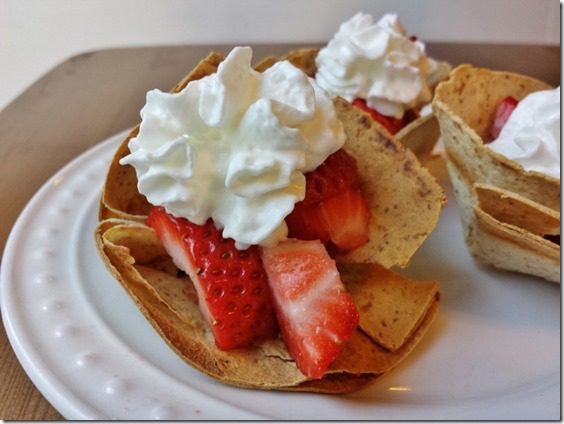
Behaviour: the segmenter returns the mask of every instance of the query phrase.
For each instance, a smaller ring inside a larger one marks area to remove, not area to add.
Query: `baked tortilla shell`
[[[438,85],[433,102],[433,111],[439,122],[444,145],[448,171],[453,187],[461,217],[466,244],[474,257],[483,263],[500,269],[520,272],[541,277],[554,282],[560,282],[560,265],[556,258],[560,256],[560,245],[544,238],[545,235],[556,236],[560,234],[560,180],[534,171],[526,171],[520,164],[501,155],[488,148],[489,134],[497,106],[504,97],[511,96],[518,100],[533,92],[553,88],[546,83],[523,75],[462,65],[451,72],[449,79]]]
[[[436,90],[433,102],[433,110],[438,119],[445,147],[446,159],[456,167],[463,180],[470,184],[483,183],[511,191],[556,211],[560,211],[560,180],[534,171],[525,171],[521,165],[490,149],[484,144],[489,141],[489,133],[498,103],[506,96],[512,96],[518,100],[533,92],[553,88],[544,82],[517,74],[472,67],[468,65],[461,65],[452,71],[448,80],[440,83]]]
[[[337,256],[337,262],[368,263],[378,263],[386,268],[391,268],[395,266],[406,267],[413,255],[435,228],[441,211],[447,202],[442,188],[437,181],[419,161],[413,152],[406,148],[397,140],[378,130],[379,126],[366,112],[337,97],[334,102],[339,119],[343,122],[346,138],[344,149],[356,159],[360,182],[360,188],[371,212],[371,218],[368,231],[369,239],[367,243],[343,255]]]

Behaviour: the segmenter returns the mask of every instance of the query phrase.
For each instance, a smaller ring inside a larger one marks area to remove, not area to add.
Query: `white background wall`
[[[39,77],[58,63],[78,53],[110,47],[174,44],[301,42],[324,42],[335,32],[339,24],[358,11],[365,11],[377,17],[387,12],[397,12],[404,27],[423,41],[437,41],[542,44],[560,44],[560,4],[558,0],[0,0],[0,110]]]

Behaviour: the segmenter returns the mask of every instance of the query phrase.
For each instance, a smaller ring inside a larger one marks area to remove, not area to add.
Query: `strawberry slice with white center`
[[[319,240],[307,241],[290,239],[272,247],[263,247],[262,252],[263,265],[267,274],[274,300],[274,305],[282,336],[289,352],[300,370],[307,376],[313,379],[322,378],[331,362],[338,356],[345,341],[349,340],[358,324],[359,316],[351,295],[346,292],[335,263],[328,254],[323,244]]]
[[[203,225],[197,225],[184,218],[176,218],[169,214],[161,207],[153,207],[147,219],[147,224],[153,228],[177,267],[189,275],[197,291],[200,309],[210,326],[218,348],[225,350],[248,347],[263,339],[273,337],[276,333],[276,324],[270,291],[257,245],[243,251],[237,250],[233,239],[224,239],[211,220]]]
[[[330,239],[337,248],[342,251],[349,251],[364,244],[368,241],[368,228],[370,221],[370,212],[364,198],[358,189],[351,189],[345,191],[322,202],[318,209],[319,216],[327,229]]]

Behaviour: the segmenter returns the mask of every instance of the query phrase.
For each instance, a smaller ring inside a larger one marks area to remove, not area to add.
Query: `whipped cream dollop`
[[[268,245],[287,238],[287,229],[284,219],[305,195],[305,173],[316,168],[331,154],[343,146],[345,139],[342,123],[338,119],[331,99],[311,78],[286,61],[279,62],[261,74],[251,68],[252,48],[236,46],[219,66],[216,73],[190,83],[179,93],[169,93],[153,90],[147,93],[146,103],[141,112],[142,121],[138,135],[129,141],[130,154],[119,162],[134,166],[138,180],[138,189],[151,204],[163,206],[172,215],[186,218],[197,224],[203,224],[211,217],[225,238],[234,238],[237,248],[245,248],[252,244]]]
[[[560,146],[561,142],[560,135],[560,87],[553,89],[534,92],[521,99],[503,127],[497,139],[486,145],[491,149],[520,164],[528,171],[536,171],[560,179]]]
[[[350,102],[357,98],[365,99],[368,106],[384,115],[401,118],[405,111],[428,102],[433,98],[431,89],[451,68],[446,62],[439,62],[427,57],[424,43],[409,39],[396,14],[386,14],[375,24],[371,15],[359,12],[341,25],[338,31],[325,47],[321,49],[316,58],[317,70],[316,79],[319,85],[333,95],[340,96]]]

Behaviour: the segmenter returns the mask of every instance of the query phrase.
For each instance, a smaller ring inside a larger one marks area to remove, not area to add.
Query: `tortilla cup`
[[[560,282],[560,245],[542,236],[559,235],[560,219],[560,180],[534,171],[525,171],[521,165],[486,147],[497,104],[506,96],[512,96],[518,100],[533,92],[552,88],[541,81],[521,75],[462,65],[451,72],[448,80],[438,85],[433,102],[433,111],[439,122],[444,143],[447,166],[460,212],[466,243],[473,256],[480,261],[500,269],[515,271],[538,276],[554,282]]]
[[[440,186],[413,154],[385,132],[363,111],[337,97],[335,107],[339,118],[343,121],[346,138],[345,149],[357,159],[362,191],[372,213],[369,241],[366,245],[348,254],[336,257],[344,283],[355,289],[357,301],[364,305],[366,318],[321,380],[310,380],[298,370],[280,339],[268,341],[253,349],[222,351],[216,348],[213,337],[200,312],[192,282],[176,268],[152,229],[143,223],[151,206],[137,190],[136,174],[132,167],[119,165],[119,160],[129,152],[128,143],[138,130],[134,129],[118,148],[111,163],[104,186],[99,213],[100,222],[96,230],[96,244],[106,266],[136,303],[143,314],[170,346],[187,362],[200,371],[227,384],[246,388],[319,392],[324,393],[344,393],[360,389],[394,367],[410,353],[428,329],[438,310],[439,296],[437,283],[410,281],[386,269],[393,266],[406,266],[413,254],[436,225],[445,197]],[[400,319],[398,336],[391,336],[389,331],[381,334],[381,321],[386,319],[388,313],[367,308],[363,297],[388,299],[390,320]],[[181,90],[188,82],[214,72],[222,59],[221,55],[213,52],[197,66],[173,91]]]

